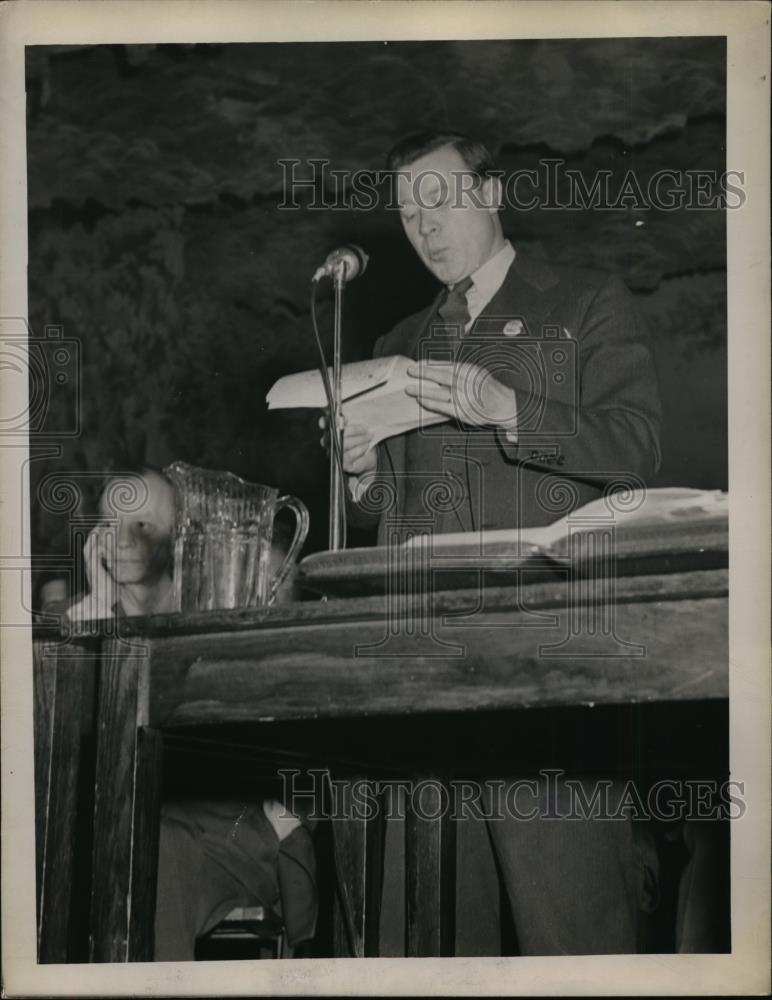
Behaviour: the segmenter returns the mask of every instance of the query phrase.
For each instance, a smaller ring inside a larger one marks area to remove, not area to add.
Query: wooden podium
[[[427,588],[330,599],[305,601],[272,609],[133,619],[110,623],[113,634],[73,633],[65,637],[38,627],[35,633],[35,757],[40,962],[67,962],[69,919],[79,887],[74,884],[74,841],[85,820],[78,812],[76,789],[86,763],[80,757],[81,735],[92,723],[88,708],[93,695],[96,754],[93,778],[93,841],[89,957],[93,962],[151,961],[164,732],[169,727],[259,721],[268,741],[274,720],[392,716],[396,732],[402,714],[520,710],[534,707],[700,701],[728,698],[728,600],[727,533],[725,523],[684,525],[623,546],[602,575],[520,566],[507,575],[506,566],[466,565],[460,589]],[[453,830],[447,819],[429,822],[407,815],[407,955],[453,954]],[[377,955],[379,836],[376,828],[354,820],[336,834],[339,871],[349,927],[345,954]],[[374,566],[384,555],[373,549]]]

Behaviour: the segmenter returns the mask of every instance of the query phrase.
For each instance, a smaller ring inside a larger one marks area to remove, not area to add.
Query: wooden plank
[[[157,730],[142,726],[137,733],[135,796],[135,825],[133,830],[130,927],[128,961],[152,960],[154,948],[154,932],[162,792],[162,733]]]
[[[377,797],[378,811],[376,815],[367,821],[365,835],[365,850],[367,862],[365,876],[365,912],[364,941],[365,957],[377,957],[380,953],[380,917],[383,886],[385,854],[385,825],[384,802],[382,797]]]
[[[84,727],[83,717],[88,708],[84,703],[87,675],[93,670],[95,651],[94,643],[53,644],[33,643],[34,683],[35,780],[38,929],[38,960],[42,963],[66,962],[77,926],[73,923],[76,862],[76,831],[79,805],[77,794],[81,761],[81,732]]]
[[[337,887],[333,897],[333,906],[332,953],[333,957],[340,958],[352,957],[353,949],[350,939],[352,935],[349,917],[345,910],[341,894]]]
[[[148,637],[211,633],[369,620],[384,616],[396,608],[401,613],[407,613],[406,606],[415,606],[425,599],[424,595],[390,596],[377,595],[357,598],[303,601],[269,608],[218,611],[125,618],[118,622],[118,632],[123,637],[139,636]],[[663,594],[699,597],[727,595],[728,575],[726,568],[687,569],[679,563],[673,572],[626,576],[620,575],[616,581],[620,600],[653,600]],[[561,606],[565,601],[566,579],[530,583],[528,586],[503,585],[485,588],[485,606],[503,608],[514,606],[522,594],[529,606]],[[480,587],[433,592],[434,606],[439,614],[463,611],[480,598]],[[73,626],[68,633],[74,636],[101,634],[99,624]],[[52,639],[51,630],[38,630],[42,638]],[[101,623],[115,634],[114,622]],[[512,581],[519,579],[513,571]]]
[[[451,815],[450,788],[438,776],[420,778],[413,786],[411,795],[406,796],[405,850],[406,870],[406,957],[453,957],[455,950],[455,911],[456,827]]]
[[[171,725],[388,713],[515,708],[533,706],[642,702],[727,697],[728,689],[727,598],[719,596],[671,599],[672,586],[654,600],[619,600],[604,608],[608,618],[614,609],[613,635],[570,633],[577,608],[568,605],[564,586],[562,608],[547,606],[497,610],[487,604],[478,614],[440,618],[437,636],[462,648],[462,655],[440,648],[419,647],[413,634],[392,637],[389,656],[357,655],[363,647],[373,647],[384,634],[384,619],[225,633],[154,639],[153,696],[150,707],[151,725]],[[720,585],[719,580],[691,580],[688,593]],[[657,594],[657,579],[649,579],[649,593]],[[586,605],[593,615],[601,614],[597,604]]]
[[[152,959],[161,781],[160,735],[146,728],[147,704],[148,656],[118,640],[109,640],[103,647],[99,698],[90,948],[91,962],[121,962]]]
[[[383,875],[384,821],[382,803],[376,795],[374,786],[361,777],[349,777],[336,782],[332,826],[337,881],[335,911],[334,943],[335,953],[337,957],[377,957],[379,950],[379,920]],[[356,802],[373,804],[373,809],[355,808]],[[356,782],[356,799],[352,793]]]
[[[52,726],[56,669],[55,645],[36,640],[33,644],[34,752],[36,843],[36,862],[38,921],[39,930],[41,895],[43,884],[43,868],[50,787],[49,783],[51,760]]]

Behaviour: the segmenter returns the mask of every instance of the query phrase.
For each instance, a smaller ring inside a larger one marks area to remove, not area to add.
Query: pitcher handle
[[[267,603],[268,607],[272,605],[279,589],[284,582],[307,536],[309,528],[309,513],[304,503],[296,497],[289,495],[282,495],[275,501],[274,510],[274,518],[279,511],[285,508],[292,510],[296,518],[295,534],[283,561],[271,585]]]

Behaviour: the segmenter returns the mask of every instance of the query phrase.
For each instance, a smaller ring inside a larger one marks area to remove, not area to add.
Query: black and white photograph
[[[147,3],[10,3],[0,11],[10,84],[2,178],[4,279],[0,271],[3,706],[4,988],[7,996],[214,993],[725,993],[765,994],[769,985],[769,6],[753,3]]]

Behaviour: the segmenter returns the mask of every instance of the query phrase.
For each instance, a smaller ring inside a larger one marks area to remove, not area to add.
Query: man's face
[[[416,160],[398,171],[397,192],[402,224],[408,238],[426,267],[444,284],[451,285],[476,271],[492,254],[501,240],[496,182],[490,179],[480,182],[478,178],[473,188],[469,169],[460,154],[451,146],[445,146]]]
[[[168,567],[174,531],[175,515],[174,490],[170,483],[156,473],[148,472],[141,476],[116,477],[107,484],[99,503],[99,511],[102,516],[117,521],[115,554],[106,561],[107,570],[118,584],[148,584],[160,579]]]

